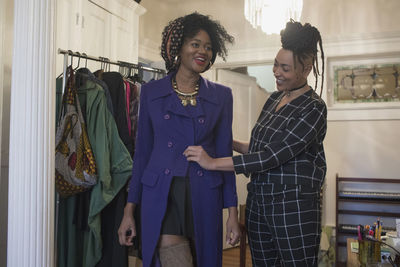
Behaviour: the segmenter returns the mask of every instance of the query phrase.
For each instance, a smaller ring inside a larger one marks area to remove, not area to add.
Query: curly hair
[[[324,80],[324,69],[325,65],[323,48],[322,45],[322,41],[320,33],[316,27],[314,27],[308,23],[302,24],[291,19],[286,25],[286,28],[280,32],[281,38],[282,48],[289,50],[293,52],[293,56],[294,62],[298,61],[304,68],[304,63],[307,58],[312,58],[313,73],[316,79],[315,86],[315,91],[318,84],[318,76],[320,75],[317,56],[318,50],[318,42],[321,53],[322,65],[322,79],[320,95],[322,95],[323,86]]]
[[[179,63],[177,57],[183,44],[185,39],[194,37],[201,29],[207,32],[211,40],[212,50],[213,53],[211,63],[214,63],[217,55],[225,61],[227,54],[227,50],[225,44],[227,42],[232,44],[234,41],[234,37],[228,34],[224,27],[217,21],[213,20],[208,16],[194,12],[194,13],[178,18],[170,22],[164,29],[162,34],[161,55],[165,62],[166,67],[169,72],[177,70],[179,66]]]

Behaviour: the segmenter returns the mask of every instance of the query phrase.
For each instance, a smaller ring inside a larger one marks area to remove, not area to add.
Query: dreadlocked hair
[[[227,54],[227,50],[225,44],[227,42],[232,44],[234,41],[234,37],[228,34],[224,27],[217,21],[210,19],[210,17],[196,12],[176,19],[170,22],[164,29],[162,35],[161,55],[165,62],[166,67],[169,72],[177,70],[179,66],[179,62],[178,58],[180,50],[186,38],[193,38],[201,29],[208,33],[211,41],[213,55],[210,63],[214,63],[217,55],[221,57],[225,61]]]
[[[318,84],[318,77],[320,74],[317,55],[318,51],[318,42],[321,54],[322,64],[322,78],[320,95],[322,95],[324,79],[324,71],[325,67],[324,54],[322,45],[322,41],[320,33],[316,27],[314,27],[308,23],[302,24],[291,19],[286,25],[286,28],[280,32],[281,38],[282,48],[289,50],[293,52],[293,57],[295,64],[297,59],[304,69],[304,63],[307,59],[312,58],[312,65],[314,77],[316,78],[315,87],[315,91]]]

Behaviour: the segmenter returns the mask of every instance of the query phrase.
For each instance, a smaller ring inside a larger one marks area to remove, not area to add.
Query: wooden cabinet
[[[146,9],[132,0],[57,0],[57,21],[56,38],[57,48],[79,52],[98,57],[102,57],[134,63],[138,62],[139,17],[146,12]],[[61,72],[62,66],[62,56],[57,57],[57,73]],[[100,67],[100,63],[88,62],[89,69],[96,69]]]
[[[337,174],[336,179],[336,258],[337,266],[341,266],[346,260],[346,239],[351,237],[357,239],[357,225],[372,225],[379,217],[383,223],[383,232],[390,231],[395,231],[395,219],[400,217],[400,179],[363,178],[355,178],[339,177]]]

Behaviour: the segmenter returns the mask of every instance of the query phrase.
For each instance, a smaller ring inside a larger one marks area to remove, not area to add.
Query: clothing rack
[[[117,65],[122,67],[126,67],[141,70],[162,74],[166,74],[165,70],[161,69],[143,66],[140,64],[131,63],[122,61],[114,61],[104,57],[98,57],[90,56],[84,53],[74,52],[70,50],[66,50],[58,49],[58,53],[60,54],[64,54],[64,56],[70,56],[91,60],[101,62],[106,64],[110,64]]]
[[[86,53],[74,52],[71,50],[64,50],[59,48],[58,50],[58,54],[63,54],[64,56],[63,73],[63,77],[65,77],[68,64],[68,56],[82,58],[88,60],[97,61],[102,63],[103,64],[108,65],[106,64],[111,64],[131,69],[136,69],[139,71],[146,71],[164,75],[166,74],[166,71],[162,69],[155,68],[143,66],[140,64],[131,63],[122,61],[115,61],[105,57],[96,57],[87,55]],[[64,92],[65,84],[65,79],[63,79],[62,91]]]

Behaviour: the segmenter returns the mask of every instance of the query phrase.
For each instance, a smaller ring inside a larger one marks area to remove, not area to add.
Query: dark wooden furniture
[[[245,211],[246,205],[240,205],[239,208],[239,224],[241,233],[240,246],[239,244],[240,250],[240,267],[246,267],[246,252],[247,234],[245,224]]]
[[[400,218],[400,179],[368,178],[358,178],[340,177],[337,173],[336,178],[336,266],[345,266],[345,262],[339,262],[343,253],[341,253],[341,248],[346,247],[346,238],[357,238],[357,224],[368,225],[372,225],[379,217],[383,222],[383,232],[388,231],[395,231],[395,218]]]

